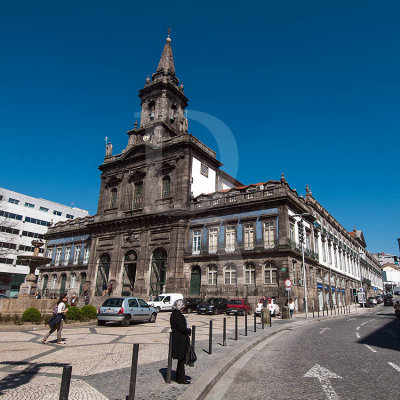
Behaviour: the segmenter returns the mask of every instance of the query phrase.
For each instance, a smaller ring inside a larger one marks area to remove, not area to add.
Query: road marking
[[[358,330],[360,329],[360,326],[359,326],[355,329]]]
[[[324,333],[325,331],[331,329],[328,327],[324,328],[319,328],[321,329],[320,334]]]
[[[378,352],[370,346],[366,344],[363,345],[366,347],[371,351],[375,353]]]
[[[373,319],[369,320],[361,324],[362,325],[364,325],[370,322],[375,320],[376,319]]]
[[[338,400],[340,399],[334,390],[330,382],[330,379],[334,378],[338,379],[342,379],[342,377],[330,371],[323,367],[322,368],[319,364],[315,364],[303,377],[310,378],[316,378],[320,381],[323,390],[328,400]]]
[[[359,333],[357,332],[356,331],[356,336],[359,340],[361,338]]]
[[[348,321],[357,320],[354,318],[350,318],[348,319],[346,320]]]
[[[400,367],[395,364],[391,362],[388,362],[388,364],[398,371],[400,372]]]

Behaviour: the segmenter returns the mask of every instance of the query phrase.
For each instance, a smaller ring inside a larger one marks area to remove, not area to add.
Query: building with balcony
[[[313,196],[308,187],[305,199],[291,188],[283,175],[279,180],[269,180],[256,184],[244,185],[223,171],[214,151],[188,132],[188,123],[184,111],[188,103],[183,86],[176,77],[170,38],[167,39],[158,67],[139,92],[142,109],[140,123],[128,132],[128,144],[120,154],[113,155],[111,145],[107,144],[104,162],[100,165],[101,183],[97,214],[83,221],[81,228],[72,222],[56,224],[48,229],[46,254],[54,258],[51,265],[42,270],[42,275],[47,274],[47,287],[52,274],[65,275],[64,280],[68,281],[68,273],[86,273],[84,283],[90,290],[92,296],[101,296],[103,285],[112,283],[114,294],[141,296],[146,299],[163,292],[180,292],[187,296],[205,296],[246,297],[254,301],[263,295],[276,297],[282,305],[287,298],[284,280],[291,279],[293,283],[290,295],[294,298],[299,309],[303,308],[304,289],[301,236],[304,237],[305,266],[310,309],[344,304],[352,301],[353,291],[362,285],[369,291],[376,285],[381,287],[379,263],[368,253],[362,232],[358,230],[348,232]],[[84,259],[84,249],[88,249],[89,261],[80,265],[82,269],[70,265],[76,250],[79,245],[80,258]],[[302,228],[298,214],[305,214]],[[66,255],[68,264],[63,266]],[[55,287],[58,278],[54,277]]]
[[[53,224],[60,221],[71,220],[78,217],[84,217],[88,215],[88,211],[82,210],[78,208],[64,205],[47,200],[26,195],[3,188],[0,188],[0,292],[11,297],[18,294],[20,284],[24,282],[25,276],[29,271],[29,267],[25,263],[18,260],[16,256],[28,253],[33,252],[33,248],[31,243],[33,239],[38,239],[43,240],[48,228]],[[41,248],[39,253],[43,253],[43,248]]]

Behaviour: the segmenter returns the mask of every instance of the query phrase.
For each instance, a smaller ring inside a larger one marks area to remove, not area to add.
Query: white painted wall
[[[201,167],[201,161],[194,157],[192,158],[191,185],[191,191],[194,197],[196,197],[203,193],[206,194],[214,192],[217,190],[216,185],[216,171],[209,167],[208,172],[208,178],[200,173]]]

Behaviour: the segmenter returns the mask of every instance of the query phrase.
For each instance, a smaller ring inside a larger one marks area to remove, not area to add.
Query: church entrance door
[[[199,266],[194,266],[191,271],[191,275],[190,292],[193,295],[200,295],[201,275],[201,270]]]
[[[168,264],[167,261],[167,254],[164,249],[160,248],[160,249],[155,250],[152,256],[151,268],[150,283],[150,291],[149,295],[153,297],[158,295],[161,293],[165,292],[166,276],[166,272]]]
[[[137,257],[135,251],[130,251],[125,255],[124,260],[123,271],[121,296],[132,296],[134,293],[134,288],[136,276],[137,261]]]

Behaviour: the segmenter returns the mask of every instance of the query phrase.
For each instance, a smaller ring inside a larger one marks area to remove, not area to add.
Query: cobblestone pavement
[[[0,398],[16,400],[23,399],[35,400],[58,399],[63,365],[72,365],[72,377],[70,395],[70,400],[91,399],[106,399],[115,400],[124,399],[128,393],[133,342],[139,344],[139,352],[136,399],[152,399],[157,400],[176,399],[191,385],[166,384],[167,361],[169,334],[169,313],[159,313],[156,323],[133,324],[126,328],[115,325],[102,327],[94,326],[64,327],[63,336],[67,343],[64,347],[56,344],[56,334],[51,335],[47,346],[39,342],[47,331],[42,327],[22,332],[0,330]],[[227,355],[237,346],[245,346],[257,336],[267,336],[291,321],[274,318],[271,327],[267,326],[262,331],[259,317],[257,320],[257,329],[254,333],[254,316],[248,317],[248,335],[244,337],[244,317],[238,317],[238,341],[234,340],[235,318],[222,315],[210,316],[191,314],[187,316],[189,326],[196,325],[196,351],[198,358],[194,368],[186,368],[186,373],[194,382],[217,360]],[[213,320],[213,340],[212,355],[208,354],[209,321]],[[222,330],[224,316],[227,321],[227,346],[222,346]],[[298,315],[294,321],[305,317]],[[176,365],[174,360],[172,378]]]

